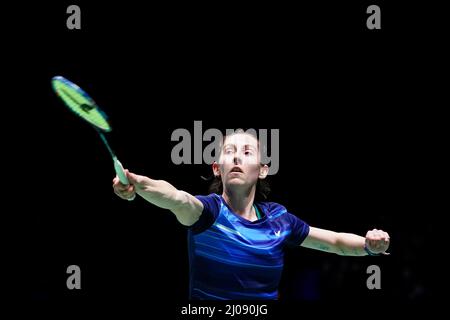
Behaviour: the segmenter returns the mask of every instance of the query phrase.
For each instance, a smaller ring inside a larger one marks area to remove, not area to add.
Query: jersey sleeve
[[[216,194],[205,195],[196,195],[195,197],[202,202],[203,206],[203,210],[200,216],[198,221],[188,228],[195,234],[200,233],[208,229],[215,221],[219,214],[220,208],[220,200]]]
[[[292,214],[287,212],[287,216],[286,217],[291,227],[291,232],[287,238],[286,241],[289,246],[300,246],[307,236],[308,236],[310,228],[308,224],[296,216]]]

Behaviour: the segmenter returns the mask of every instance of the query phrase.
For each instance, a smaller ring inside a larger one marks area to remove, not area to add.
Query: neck
[[[234,191],[224,188],[224,192],[223,192],[222,196],[230,208],[237,214],[247,219],[252,221],[257,219],[256,214],[253,208],[253,206],[255,195],[255,191],[256,189],[254,185],[253,187],[243,193],[241,189],[239,192]]]

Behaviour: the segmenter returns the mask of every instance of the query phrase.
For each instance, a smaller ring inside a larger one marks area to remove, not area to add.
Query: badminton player
[[[260,163],[259,143],[256,137],[241,130],[224,137],[218,161],[213,163],[212,168],[216,183],[216,192],[208,195],[194,196],[184,191],[179,190],[166,181],[158,180],[126,171],[130,185],[122,185],[116,176],[113,180],[114,192],[121,198],[131,200],[137,194],[154,205],[171,211],[180,223],[188,228],[190,275],[190,300],[204,299],[209,300],[277,299],[279,284],[283,268],[283,250],[285,246],[295,247],[300,246],[346,256],[361,256],[386,254],[390,241],[388,233],[375,229],[368,231],[365,237],[350,233],[335,232],[310,226],[278,203],[262,201],[266,195],[264,180],[268,173],[268,166]]]

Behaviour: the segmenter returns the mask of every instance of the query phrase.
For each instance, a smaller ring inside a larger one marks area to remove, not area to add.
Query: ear
[[[212,165],[212,167],[213,173],[215,177],[220,177],[221,173],[220,172],[220,167],[218,163],[214,161]]]
[[[259,175],[259,179],[265,179],[267,176],[269,171],[269,167],[266,165],[261,165]]]

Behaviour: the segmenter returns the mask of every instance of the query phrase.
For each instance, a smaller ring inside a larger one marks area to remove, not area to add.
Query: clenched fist
[[[389,254],[385,252],[389,247],[390,242],[390,238],[388,233],[381,230],[374,229],[372,230],[367,232],[366,237],[365,244],[368,251],[373,254]]]
[[[136,197],[135,187],[132,183],[132,181],[131,180],[129,185],[125,185],[120,182],[118,177],[116,176],[113,180],[113,185],[114,193],[120,197],[120,198],[131,201],[132,200]],[[130,174],[128,170],[125,170],[125,174],[126,174],[128,179],[130,176]]]

